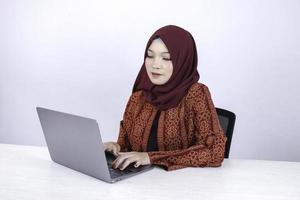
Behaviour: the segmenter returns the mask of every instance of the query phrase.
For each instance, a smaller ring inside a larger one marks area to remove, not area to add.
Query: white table
[[[19,200],[23,199],[34,200],[50,200],[101,199],[105,200],[116,199],[121,200],[125,199],[152,200],[178,199],[181,200],[185,199],[190,200],[194,199],[201,200],[211,199],[230,200],[257,200],[264,199],[275,200],[279,199],[290,200],[300,200],[300,162],[284,162],[270,161],[226,159],[221,168],[189,168],[168,172],[158,168],[149,171],[131,178],[112,184],[107,183],[72,170],[52,162],[49,156],[47,148],[42,147],[0,144],[0,200]]]

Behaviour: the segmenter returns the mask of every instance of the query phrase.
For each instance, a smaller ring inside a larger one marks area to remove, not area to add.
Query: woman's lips
[[[155,73],[151,72],[153,73],[151,73],[152,77],[157,78],[161,76],[161,74]]]

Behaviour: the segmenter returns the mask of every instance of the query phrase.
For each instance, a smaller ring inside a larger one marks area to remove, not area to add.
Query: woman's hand
[[[118,156],[121,148],[119,144],[115,142],[106,142],[102,144],[104,145],[104,150],[110,152],[111,152],[116,156]]]
[[[135,162],[135,163],[134,167],[138,167],[141,165],[146,165],[150,164],[150,159],[147,152],[119,152],[119,156],[113,161],[112,165],[114,169],[118,168],[122,170],[123,170],[130,164]]]

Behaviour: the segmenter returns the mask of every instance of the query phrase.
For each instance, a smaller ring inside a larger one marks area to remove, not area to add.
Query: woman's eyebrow
[[[161,52],[161,54],[167,54],[165,53],[170,54],[169,52],[168,52]],[[153,50],[149,49],[148,50],[148,51],[153,52],[155,52]]]

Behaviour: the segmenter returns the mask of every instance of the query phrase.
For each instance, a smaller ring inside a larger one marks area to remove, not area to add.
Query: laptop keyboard
[[[117,169],[113,169],[111,165],[108,165],[109,173],[110,171],[111,178],[116,178],[121,176],[132,172],[132,171],[127,168],[123,170]]]

